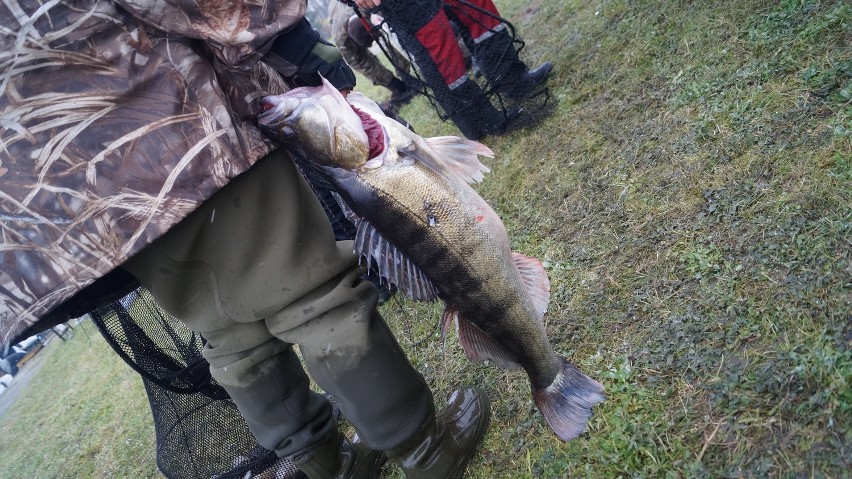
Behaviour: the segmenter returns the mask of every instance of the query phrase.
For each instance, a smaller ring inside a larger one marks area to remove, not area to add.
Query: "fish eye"
[[[292,127],[288,126],[290,125],[285,125],[281,130],[282,136],[288,139],[292,139],[295,135],[295,132]]]

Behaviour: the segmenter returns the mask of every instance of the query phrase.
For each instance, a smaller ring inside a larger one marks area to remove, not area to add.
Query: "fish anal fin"
[[[448,171],[460,177],[469,184],[483,180],[483,174],[491,171],[477,159],[479,155],[493,157],[493,152],[487,147],[478,142],[454,136],[424,138],[425,145],[421,142],[418,149],[408,153],[422,163],[439,173],[446,175]]]
[[[542,389],[533,388],[532,393],[537,407],[555,434],[563,441],[568,441],[577,437],[585,430],[588,421],[592,414],[592,407],[605,399],[603,385],[586,375],[565,359],[560,358],[563,367],[550,385]]]
[[[509,370],[520,369],[521,366],[515,356],[482,330],[469,321],[455,313],[457,331],[460,343],[468,359],[475,362],[490,361],[500,368]]]
[[[546,272],[540,260],[536,258],[526,256],[520,253],[513,252],[512,257],[524,283],[538,315],[536,319],[541,320],[547,310],[550,297],[550,283]]]
[[[375,266],[379,276],[396,286],[398,290],[417,301],[431,301],[438,297],[438,290],[415,265],[405,257],[403,253],[384,238],[368,221],[361,219],[359,222],[353,246],[354,252],[367,258],[369,263],[368,267]]]

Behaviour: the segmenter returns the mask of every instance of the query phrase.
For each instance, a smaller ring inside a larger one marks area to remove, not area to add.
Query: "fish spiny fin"
[[[444,174],[448,171],[455,173],[468,183],[482,181],[484,173],[491,171],[479,161],[478,155],[493,157],[493,152],[487,147],[478,142],[453,136],[425,138],[424,143],[420,143],[417,149],[413,150],[408,154],[440,174]]]
[[[536,319],[541,321],[548,307],[550,295],[550,283],[546,272],[541,262],[537,258],[529,257],[519,253],[513,252],[512,257],[524,283],[537,313]]]
[[[520,369],[521,365],[514,355],[507,350],[496,341],[472,323],[455,313],[457,331],[460,343],[469,360],[476,362],[481,362],[487,359],[500,368],[509,370]]]
[[[544,388],[533,388],[532,392],[535,404],[555,434],[563,441],[567,441],[577,437],[583,432],[592,413],[591,408],[605,399],[603,385],[586,375],[565,359],[560,358],[562,368],[550,385]]]
[[[400,251],[385,239],[381,235],[370,223],[362,219],[358,224],[353,247],[354,252],[367,258],[370,268],[375,266],[380,276],[397,287],[401,291],[413,299],[420,301],[430,301],[438,298],[438,291],[422,272]]]

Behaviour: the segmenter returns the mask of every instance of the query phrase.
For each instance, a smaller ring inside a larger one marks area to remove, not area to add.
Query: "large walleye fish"
[[[528,374],[535,403],[556,435],[566,442],[583,432],[594,405],[604,400],[603,386],[554,353],[545,332],[542,319],[549,301],[549,281],[540,261],[511,251],[506,229],[493,209],[468,185],[489,170],[479,162],[477,155],[493,156],[485,145],[456,137],[422,138],[383,114],[376,104],[361,94],[351,92],[346,99],[326,81],[321,87],[304,87],[263,99],[264,112],[258,117],[261,127],[279,140],[302,149],[308,158],[323,169],[351,210],[360,218],[354,244],[356,252],[376,262],[380,274],[416,300],[441,299],[447,304],[442,320],[444,330],[454,321],[462,347],[472,361],[488,360],[506,369],[523,368]]]

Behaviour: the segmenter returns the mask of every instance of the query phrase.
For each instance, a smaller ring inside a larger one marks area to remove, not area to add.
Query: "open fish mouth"
[[[295,88],[280,95],[266,96],[261,99],[260,104],[262,112],[257,117],[258,126],[269,137],[291,146],[295,145],[308,155],[313,162],[326,166],[353,169],[360,167],[368,160],[369,141],[361,120],[343,96],[324,78],[321,86]]]
[[[266,96],[261,101],[261,105],[262,113],[258,115],[258,123],[261,128],[271,131],[287,139],[291,139],[295,136],[295,132],[292,126],[292,122],[299,112],[300,100],[296,98],[280,96]]]

